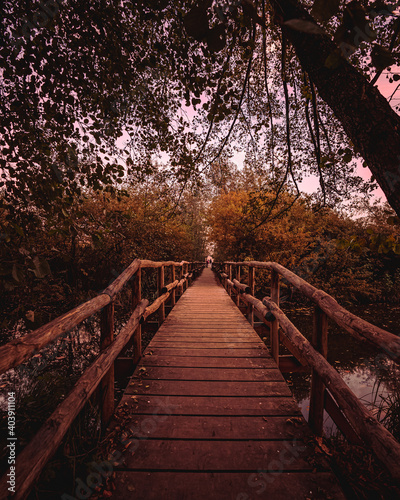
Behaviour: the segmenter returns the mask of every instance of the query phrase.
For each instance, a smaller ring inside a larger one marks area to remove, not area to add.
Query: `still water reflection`
[[[346,383],[356,396],[381,420],[385,417],[388,406],[393,399],[400,394],[400,372],[399,367],[387,359],[378,349],[363,342],[358,341],[332,323],[329,323],[328,360],[338,371]],[[400,334],[400,307],[392,308],[379,305],[379,307],[373,307],[347,306],[350,311],[368,321],[395,334]],[[294,373],[284,375],[304,416],[308,419],[311,376],[306,374]],[[295,308],[290,305],[282,305],[282,308],[303,335],[310,339],[312,332],[312,307]],[[324,426],[325,431],[328,436],[336,432],[337,428],[325,411]]]

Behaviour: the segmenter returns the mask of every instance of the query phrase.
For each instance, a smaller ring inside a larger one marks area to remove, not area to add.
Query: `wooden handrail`
[[[198,269],[193,269],[185,274],[180,281],[176,280],[166,286],[160,287],[161,295],[149,306],[148,300],[141,300],[141,282],[140,269],[145,268],[163,268],[167,266],[180,267],[184,270],[190,263],[186,261],[178,263],[172,261],[158,262],[136,259],[103,291],[96,297],[80,305],[56,319],[19,339],[10,342],[0,348],[0,374],[23,363],[44,347],[94,314],[102,310],[102,351],[95,361],[86,369],[68,396],[55,410],[32,440],[17,457],[16,466],[16,474],[20,477],[14,499],[25,499],[34,483],[48,461],[57,449],[71,424],[95,390],[102,382],[108,387],[114,384],[112,368],[114,361],[133,336],[136,351],[141,346],[140,325],[148,316],[160,308],[178,286],[186,284]],[[134,296],[132,300],[133,312],[129,320],[113,340],[113,300],[135,274],[137,278],[132,289]],[[6,498],[8,490],[8,478],[5,474],[0,481],[0,498]],[[110,401],[101,412],[109,419]],[[140,353],[135,352],[136,363],[140,357]],[[205,265],[201,262],[192,264]]]
[[[110,296],[110,298],[114,298],[122,289],[125,285],[128,282],[141,266],[141,260],[135,259],[103,292],[101,292]]]
[[[313,338],[322,344],[319,348],[321,352],[318,352],[290,321],[277,304],[277,274],[290,278],[292,282],[302,286],[302,292],[305,284],[317,292],[310,296],[316,301],[322,296],[326,301],[326,296],[333,300],[337,307],[343,310],[332,297],[316,289],[292,273],[282,272],[287,270],[281,266],[273,263],[266,263],[268,267],[255,262],[242,262],[238,265],[248,265],[252,268],[258,267],[271,269],[272,273],[272,283],[271,290],[275,292],[275,300],[267,296],[261,301],[249,293],[249,289],[240,295],[242,300],[253,307],[258,316],[266,323],[272,322],[270,330],[278,335],[277,328],[273,328],[274,324],[281,327],[281,338],[286,340],[285,346],[293,346],[292,352],[302,363],[306,363],[313,371],[311,396],[313,409],[313,413],[310,417],[310,423],[320,435],[322,431],[322,420],[325,400],[324,395],[326,390],[335,398],[339,411],[343,414],[352,433],[369,446],[372,451],[385,466],[396,482],[400,483],[400,444],[386,428],[376,420],[344,382],[339,373],[328,362],[325,358],[327,352],[326,335],[326,317],[329,316],[321,305],[317,302]],[[242,290],[247,286],[234,280],[235,287]],[[368,326],[380,330],[367,322],[363,322],[362,327]],[[275,359],[279,365],[279,350]],[[302,282],[298,283],[297,278]],[[317,338],[319,333],[321,337]]]
[[[166,286],[164,286],[161,290],[161,294],[164,294],[172,290],[177,287],[178,283],[179,283],[178,280],[175,280],[175,281]]]
[[[156,268],[168,265],[173,265],[177,267],[182,267],[188,263],[185,260],[179,263],[170,261],[166,262],[155,262],[147,260],[140,260],[136,259],[103,291],[99,295],[67,312],[61,316],[42,326],[30,333],[20,338],[14,340],[0,347],[0,374],[18,366],[28,360],[35,354],[62,335],[77,326],[83,321],[99,311],[110,303],[140,268]]]
[[[397,363],[400,363],[400,338],[393,334],[370,323],[358,317],[341,306],[332,296],[310,284],[295,274],[279,264],[272,262],[268,262],[247,261],[245,262],[227,262],[231,264],[275,271],[316,304],[337,324],[357,339],[367,341],[383,350],[389,357]]]
[[[231,290],[234,289],[234,285],[233,280],[232,282],[229,278],[226,280],[227,286],[228,284]],[[237,294],[237,292],[235,289],[234,292],[235,290]]]
[[[233,278],[233,283],[236,289],[240,291],[240,293],[244,293],[249,294],[251,290],[249,286],[241,283],[238,280],[234,279]]]
[[[18,500],[25,498],[31,489],[36,479],[40,474],[47,462],[57,449],[71,424],[89,399],[116,358],[133,334],[148,304],[148,300],[142,300],[116,338],[109,347],[105,349],[91,365],[87,368],[65,400],[59,405],[30,442],[18,456],[16,463],[16,475],[18,479],[18,486],[13,499]],[[5,474],[0,481],[0,498],[7,498],[8,479]]]
[[[147,307],[143,315],[142,322],[144,322],[148,317],[156,312],[160,307],[163,304],[167,301],[171,293],[171,291],[166,291],[166,292],[158,297],[151,305]]]
[[[0,374],[10,369],[18,366],[29,359],[40,350],[55,340],[63,334],[75,327],[83,321],[106,306],[111,302],[110,296],[105,294],[101,294],[96,297],[80,305],[75,308],[34,331],[20,338],[11,341],[0,348]]]
[[[340,375],[328,362],[311,344],[290,321],[280,308],[269,297],[265,297],[262,302],[257,300],[257,309],[265,314],[268,310],[275,316],[285,334],[296,347],[309,364],[319,375],[328,389],[332,394],[355,431],[372,450],[385,466],[396,481],[400,481],[400,444],[386,428],[376,420],[344,382]]]
[[[174,265],[176,267],[181,267],[185,265],[190,263],[187,261],[176,262],[172,261],[164,261],[166,262],[159,261],[141,260],[139,265],[143,268],[158,268],[164,266],[170,266]]]
[[[186,278],[182,278],[178,283],[177,288],[179,289],[183,289],[183,286],[186,281]]]

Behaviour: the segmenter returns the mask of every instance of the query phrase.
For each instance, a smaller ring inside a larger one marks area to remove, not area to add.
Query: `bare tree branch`
[[[263,40],[263,55],[264,75],[265,87],[267,95],[268,101],[268,106],[270,122],[271,130],[271,163],[273,168],[275,167],[274,148],[274,144],[275,140],[274,135],[274,128],[271,97],[269,90],[268,82],[266,48],[266,35],[265,18],[266,14],[265,7],[265,0],[262,0],[262,14],[264,21],[264,25],[262,26]]]
[[[250,56],[245,77],[240,98],[235,115],[228,132],[223,141],[218,151],[214,156],[207,164],[198,174],[198,175],[202,173],[210,167],[214,161],[216,161],[220,156],[229,139],[237,120],[242,104],[245,95],[246,89],[250,74],[251,70],[253,57],[254,53],[254,49],[253,49]],[[256,29],[256,23],[253,24],[252,40],[255,41]]]
[[[320,185],[323,192],[323,200],[324,200],[323,204],[326,205],[326,189],[322,171],[321,166],[321,149],[319,127],[318,115],[317,102],[316,95],[314,85],[309,78],[312,96],[312,100],[314,120],[314,127],[317,147],[316,152],[317,166],[319,174]]]

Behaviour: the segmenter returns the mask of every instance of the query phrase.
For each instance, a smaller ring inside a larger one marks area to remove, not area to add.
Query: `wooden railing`
[[[366,341],[377,347],[394,362],[400,363],[400,338],[359,318],[338,304],[334,298],[313,286],[292,272],[277,263],[249,261],[250,262],[234,262],[214,263],[214,267],[228,292],[239,307],[241,300],[247,307],[245,313],[250,323],[254,326],[254,314],[269,327],[270,335],[271,354],[280,368],[284,367],[284,371],[298,371],[299,366],[311,369],[312,375],[310,395],[309,423],[316,435],[322,435],[324,409],[329,414],[337,426],[350,441],[359,444],[365,443],[386,467],[394,479],[400,482],[400,445],[390,432],[376,420],[348,387],[339,374],[326,360],[328,349],[328,317],[358,340]],[[280,287],[281,278],[315,303],[314,311],[312,343],[308,341],[291,322],[279,307]],[[262,301],[254,297],[256,269],[270,270],[271,274],[270,297],[264,297]],[[279,355],[280,341],[292,354],[291,360]],[[248,268],[246,284],[240,282],[243,266]]]
[[[114,362],[128,343],[133,341],[134,353],[134,363],[138,362],[141,356],[141,326],[148,317],[158,311],[159,324],[165,320],[165,303],[171,297],[171,306],[175,305],[177,292],[183,293],[204,265],[199,262],[155,262],[147,260],[134,260],[112,283],[96,297],[82,304],[29,334],[8,343],[0,348],[0,374],[27,361],[52,342],[94,314],[100,312],[100,354],[92,364],[86,369],[69,394],[46,421],[32,440],[17,457],[15,474],[18,479],[16,492],[12,499],[25,499],[47,462],[56,451],[69,428],[96,389],[100,386],[101,416],[102,428],[105,429],[114,411]],[[132,288],[131,317],[114,339],[114,301],[123,288],[129,284]],[[147,268],[158,268],[158,298],[151,304],[141,297],[141,270]],[[5,474],[0,481],[0,498],[8,498],[8,479]],[[166,267],[170,267],[172,280],[167,286],[164,281]],[[179,281],[176,277],[176,267],[180,272]]]

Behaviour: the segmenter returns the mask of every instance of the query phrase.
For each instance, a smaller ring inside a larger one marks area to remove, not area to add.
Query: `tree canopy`
[[[245,150],[247,165],[263,174],[277,196],[287,186],[296,194],[300,180],[307,174],[318,175],[320,184],[316,205],[332,205],[355,192],[368,193],[374,184],[357,177],[355,158],[362,157],[394,209],[400,214],[400,118],[373,84],[385,68],[395,87],[400,76],[395,72],[399,56],[399,22],[397,5],[380,1],[319,1],[273,0],[254,3],[248,0],[186,2],[182,0],[156,2],[100,0],[62,2],[57,0],[17,2],[5,0],[0,8],[2,22],[0,55],[1,87],[1,185],[8,203],[52,209],[55,198],[68,207],[88,189],[122,189],[153,174],[155,157],[165,159],[165,171],[179,182],[199,184],[217,159],[239,148]],[[273,211],[274,199],[266,203],[266,218]]]

